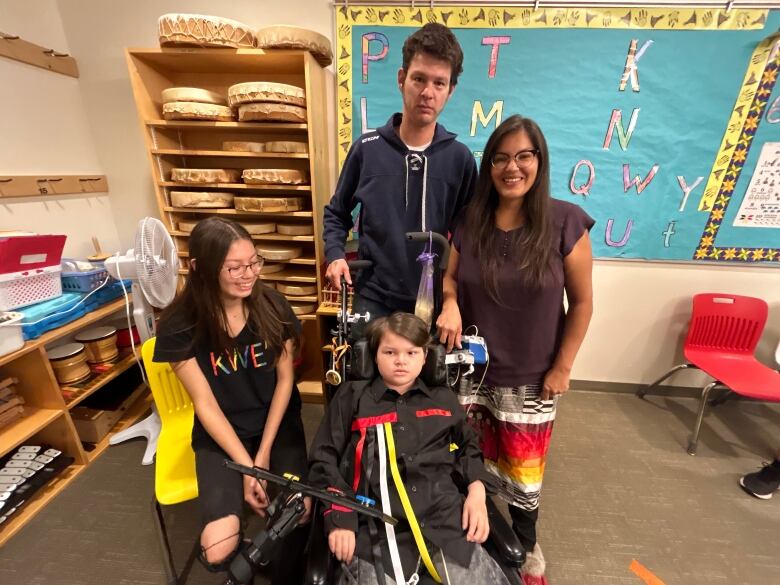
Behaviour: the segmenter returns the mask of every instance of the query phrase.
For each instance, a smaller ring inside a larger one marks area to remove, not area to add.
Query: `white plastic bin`
[[[0,274],[0,311],[8,311],[58,297],[62,295],[61,267],[56,265],[19,272]]]
[[[16,312],[8,312],[4,313],[0,313],[0,356],[11,353],[23,347],[24,341],[22,331],[22,322],[23,314]]]

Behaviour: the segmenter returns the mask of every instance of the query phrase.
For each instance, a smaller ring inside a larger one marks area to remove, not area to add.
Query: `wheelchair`
[[[523,585],[518,572],[525,560],[525,552],[516,535],[491,498],[487,498],[487,507],[490,526],[490,535],[488,540],[482,545],[499,565],[512,585]],[[336,582],[338,577],[339,564],[330,552],[325,533],[322,513],[315,507],[312,517],[312,525],[308,544],[307,564],[304,585],[330,585]],[[354,380],[373,379],[376,374],[376,367],[366,339],[361,339],[352,343],[349,362],[345,359],[340,370],[344,373],[342,380]],[[448,374],[448,362],[445,346],[435,343],[428,351],[420,378],[430,386],[451,386],[451,378]],[[345,303],[344,310],[340,315],[339,333],[346,339],[350,323],[354,323],[354,315],[348,315]],[[419,584],[435,585],[435,581],[425,571],[421,569]],[[328,400],[333,395],[329,391]]]

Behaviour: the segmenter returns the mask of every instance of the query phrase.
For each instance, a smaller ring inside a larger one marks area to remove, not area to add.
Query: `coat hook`
[[[59,57],[66,57],[70,55],[67,53],[61,53],[56,51],[52,49],[47,49],[42,52],[48,56]]]
[[[0,37],[4,40],[16,40],[20,38],[18,35],[10,35],[1,31],[0,32]]]
[[[733,6],[734,2],[734,0],[728,0],[726,4],[725,11],[727,15],[731,10]]]
[[[0,183],[8,183],[14,180],[12,179],[14,178],[3,178],[5,179],[0,179]]]
[[[40,183],[43,182],[49,183],[54,182],[59,182],[63,180],[61,176],[57,178],[40,178],[36,181]]]
[[[538,10],[539,6],[540,0],[535,0],[534,3],[534,11]]]
[[[79,181],[99,181],[102,179],[99,177],[81,177],[80,176]]]

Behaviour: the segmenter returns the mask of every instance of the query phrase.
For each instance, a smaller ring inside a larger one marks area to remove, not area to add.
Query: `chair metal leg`
[[[171,552],[166,528],[161,508],[157,499],[153,496],[152,509],[155,525],[158,535],[158,540],[160,544],[162,553],[167,585],[179,585],[179,580],[174,566]]]
[[[728,389],[729,388],[723,388],[724,391],[718,396],[714,398],[709,401],[709,405],[712,407],[719,406],[735,396],[735,393]]]
[[[656,386],[678,371],[683,369],[692,368],[690,367],[696,368],[691,364],[686,363],[675,366],[659,378],[647,386],[639,389],[636,393],[639,398],[643,398],[650,389]]]
[[[699,409],[692,435],[691,435],[687,451],[691,456],[696,455],[698,438],[703,419],[704,414],[707,404],[708,396],[712,389],[720,384],[716,381],[709,384],[703,388]]]

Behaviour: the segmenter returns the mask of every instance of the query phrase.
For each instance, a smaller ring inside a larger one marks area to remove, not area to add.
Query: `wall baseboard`
[[[634,394],[641,388],[645,388],[646,384],[610,382],[586,380],[571,380],[570,386],[574,390],[625,393]],[[651,390],[648,395],[667,396],[700,398],[702,388],[697,387],[660,385]]]

